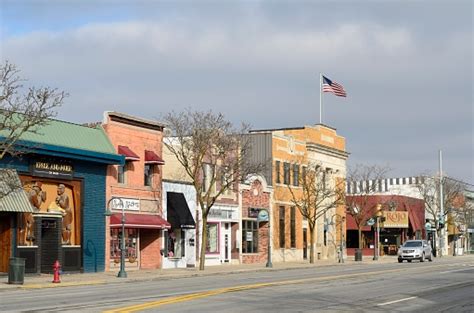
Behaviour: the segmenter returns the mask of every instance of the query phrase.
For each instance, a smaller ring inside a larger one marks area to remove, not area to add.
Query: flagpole
[[[322,75],[320,72],[320,115],[319,124],[322,124]]]

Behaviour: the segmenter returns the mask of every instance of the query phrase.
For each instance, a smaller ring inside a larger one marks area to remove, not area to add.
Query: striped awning
[[[23,190],[21,182],[16,171],[12,169],[0,169],[0,212],[13,212],[28,213],[32,213],[36,212],[31,204],[25,191]]]

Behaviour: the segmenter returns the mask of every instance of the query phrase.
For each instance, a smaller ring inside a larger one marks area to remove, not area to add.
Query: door
[[[228,262],[230,261],[231,251],[231,236],[230,223],[224,223],[225,227],[224,228],[224,262]]]
[[[305,227],[303,230],[303,259],[307,259],[307,230]]]
[[[10,216],[6,215],[0,217],[0,272],[8,272],[9,259],[11,255],[11,232]]]

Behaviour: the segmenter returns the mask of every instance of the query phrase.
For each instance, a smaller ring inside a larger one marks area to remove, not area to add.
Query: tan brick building
[[[288,185],[292,186],[296,193],[301,192],[295,183],[302,172],[302,168],[310,162],[319,164],[327,171],[329,181],[345,180],[346,170],[346,161],[348,154],[345,150],[345,139],[337,134],[335,129],[322,125],[278,129],[258,130],[251,131],[252,151],[254,161],[267,163],[265,177],[273,189],[272,211],[273,249],[273,257],[275,261],[292,261],[306,259],[309,255],[309,230],[306,222],[292,203]],[[345,216],[345,208],[341,206],[328,212],[317,221],[316,250],[319,258],[331,258],[336,256],[336,249],[341,236],[339,227],[330,227],[331,223],[339,216]],[[345,232],[345,225],[343,225],[343,235]]]

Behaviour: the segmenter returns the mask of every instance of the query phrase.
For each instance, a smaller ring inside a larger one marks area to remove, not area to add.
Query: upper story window
[[[284,181],[283,183],[287,185],[291,184],[290,183],[290,164],[286,162],[284,162],[283,165],[284,172],[283,175]]]
[[[281,164],[280,166],[280,161],[275,161],[275,169],[276,183],[281,183],[280,174],[280,170]]]
[[[293,167],[293,185],[295,186],[299,186],[299,182],[300,166],[298,164],[294,164]]]
[[[145,164],[144,171],[144,186],[146,186],[151,187],[153,183],[153,177],[154,169],[154,165],[150,164]]]
[[[204,163],[203,165],[202,176],[203,174],[202,186],[202,190],[203,192],[207,192],[212,186],[211,187],[211,182],[213,178],[214,174],[214,169],[213,165],[208,163]]]
[[[127,160],[124,165],[120,165],[118,166],[117,175],[117,182],[120,184],[125,184],[126,182],[126,175],[128,164]]]

